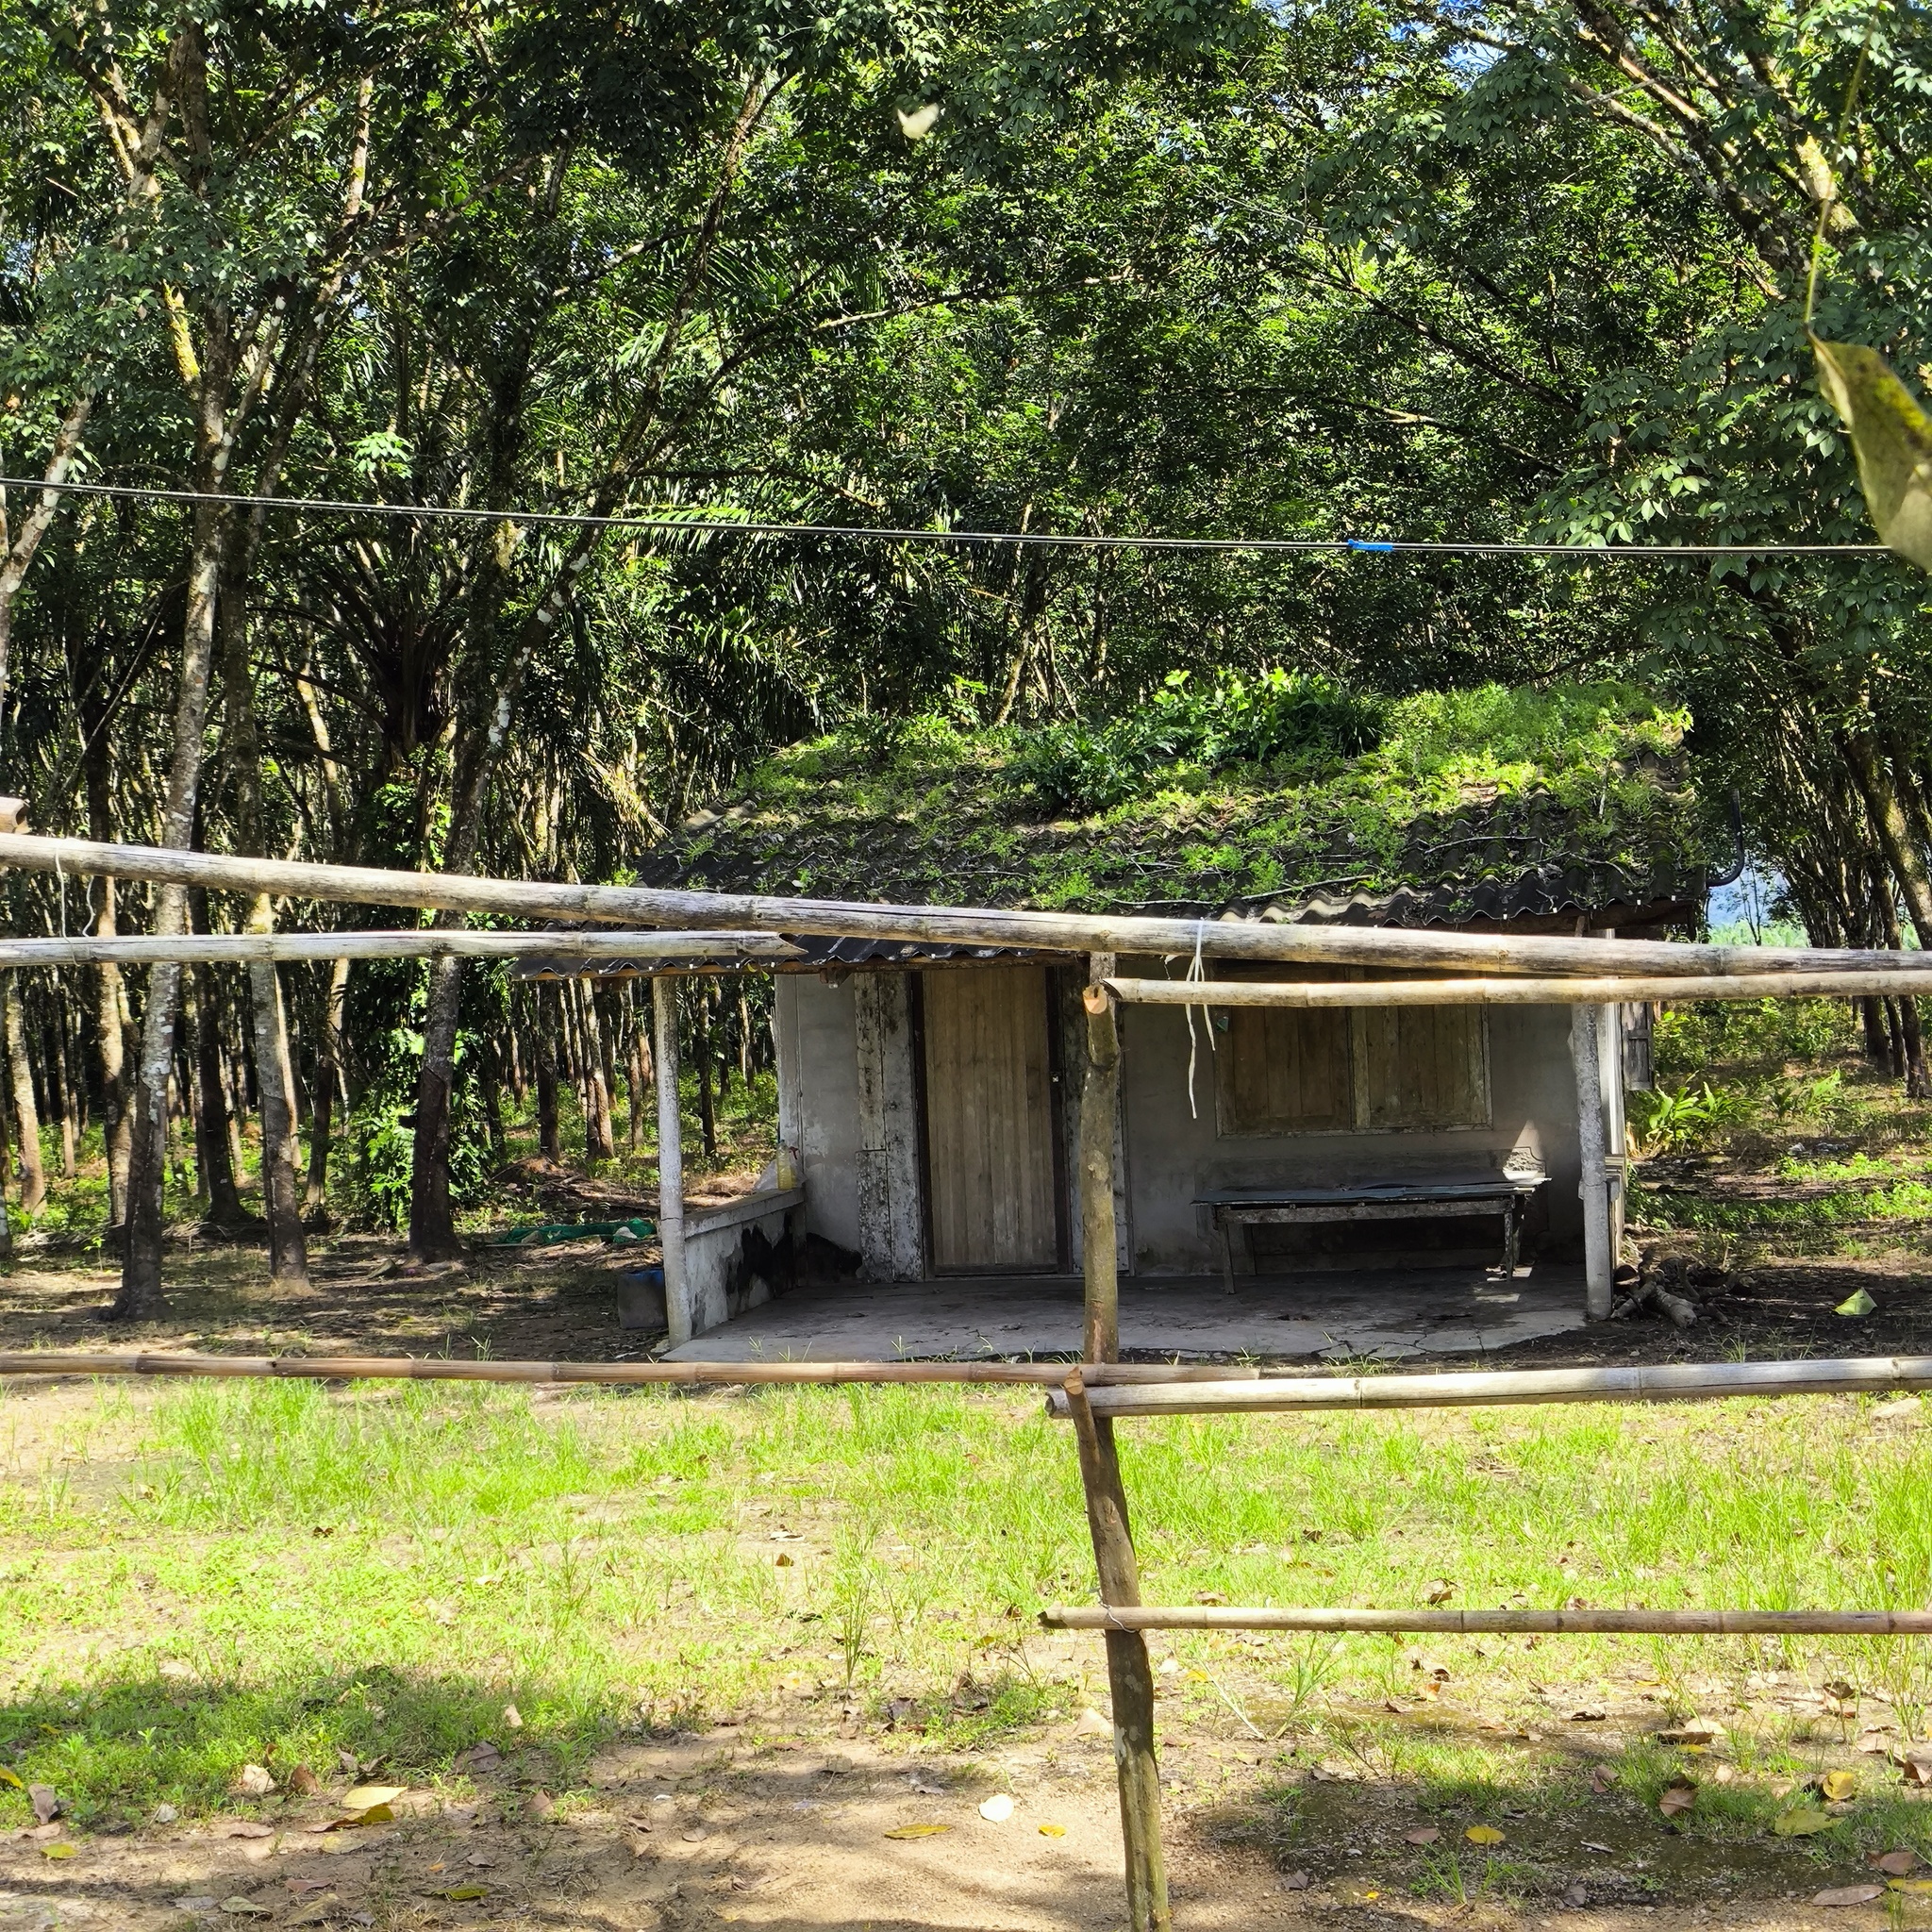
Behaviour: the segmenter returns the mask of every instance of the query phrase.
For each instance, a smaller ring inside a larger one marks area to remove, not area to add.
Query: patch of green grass
[[[851,1705],[891,1720],[892,1733],[970,1751],[1105,1700],[1099,1647],[1041,1650],[1031,1618],[1044,1601],[1092,1599],[1091,1559],[1070,1435],[1030,1395],[954,1389],[775,1390],[738,1396],[598,1391],[548,1401],[516,1388],[202,1383],[162,1391],[109,1386],[50,1417],[49,1394],[0,1396],[0,1756],[23,1778],[52,1782],[89,1817],[217,1805],[242,1764],[383,1760],[401,1779],[449,1779],[455,1753],[490,1736],[518,1779],[565,1790],[600,1740],[625,1730],[735,1713],[770,1727],[835,1721]],[[1862,1399],[1652,1408],[1188,1419],[1123,1425],[1123,1453],[1149,1599],[1419,1605],[1446,1578],[1458,1605],[1593,1603],[1785,1607],[1917,1604],[1932,1596],[1932,1447],[1924,1431],[1870,1428]],[[1421,1650],[1371,1636],[1259,1641],[1188,1631],[1156,1642],[1183,1668],[1162,1676],[1162,1722],[1231,1737],[1311,1738],[1444,1819],[1562,1816],[1579,1804],[1577,1769],[1540,1745],[1398,1721],[1383,1705],[1448,1672],[1439,1713],[1547,1721],[1538,1684],[1656,1681],[1655,1718],[1744,1698],[1743,1678],[1763,1669],[1850,1677],[1905,1716],[1928,1703],[1919,1649],[1835,1641],[1545,1639],[1541,1646],[1444,1639]],[[1763,1832],[1771,1779],[1804,1774],[1843,1745],[1843,1725],[1758,1724],[1728,1714],[1738,1786],[1705,1781],[1688,1828],[1722,1837]],[[1880,1760],[1867,1760],[1846,1841],[1890,1829],[1898,1786]],[[1619,1791],[1650,1811],[1680,1757],[1646,1744],[1624,1754]],[[12,1791],[0,1796],[0,1825],[25,1815]]]

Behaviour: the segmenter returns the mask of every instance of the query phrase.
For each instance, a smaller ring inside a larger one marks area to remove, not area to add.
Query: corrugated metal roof
[[[827,973],[842,970],[877,970],[972,962],[1057,959],[1065,956],[1030,949],[956,945],[934,942],[808,935],[784,935],[799,950],[797,958],[778,962],[728,954],[668,961],[659,958],[586,959],[573,956],[527,956],[514,962],[512,977],[531,979],[573,977],[620,978],[756,971]]]

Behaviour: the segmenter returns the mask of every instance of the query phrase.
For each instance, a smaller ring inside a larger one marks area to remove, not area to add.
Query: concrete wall
[[[854,979],[833,987],[812,974],[779,974],[775,981],[781,1139],[793,1149],[806,1194],[805,1228],[852,1252],[860,1252],[860,1111]]]
[[[803,1207],[796,1190],[752,1194],[722,1210],[699,1211],[687,1219],[684,1274],[692,1311],[692,1335],[703,1334],[779,1293],[789,1276],[789,1261],[774,1258],[790,1256],[791,1216]]]
[[[1192,1204],[1200,1193],[1252,1185],[1313,1186],[1498,1171],[1513,1152],[1527,1157],[1546,1173],[1550,1243],[1562,1250],[1580,1242],[1579,1162],[1567,1008],[1502,1007],[1488,1010],[1491,1125],[1473,1128],[1223,1137],[1217,1132],[1215,1070],[1196,1016],[1195,1114],[1191,1117],[1188,1095],[1189,1037],[1185,1008],[1136,1006],[1121,1009],[1123,1098],[1131,1198],[1136,1274],[1204,1274],[1219,1266],[1206,1214]],[[1123,975],[1158,976],[1159,961],[1122,961]]]
[[[1498,1171],[1513,1153],[1546,1172],[1547,1242],[1561,1254],[1581,1243],[1579,1169],[1568,1008],[1501,1007],[1488,1010],[1491,1124],[1474,1128],[1224,1137],[1217,1130],[1214,1064],[1203,1041],[1194,1075],[1197,1117],[1190,1117],[1187,1091],[1189,1042],[1185,1011],[1179,1008],[1122,1008],[1122,1161],[1128,1194],[1120,1213],[1124,1266],[1140,1274],[1201,1274],[1218,1267],[1214,1244],[1197,1194],[1246,1185],[1318,1185]],[[805,1192],[804,1227],[856,1254],[865,1250],[861,1197],[865,1157],[856,975],[834,987],[813,974],[779,974],[775,981],[781,1140],[793,1149]],[[1614,1078],[1618,1049],[1614,1041],[1605,1050],[1607,1140],[1621,1152],[1621,1083]],[[1123,974],[1158,976],[1158,960],[1122,960]],[[1076,1079],[1066,1100],[1072,1127]]]

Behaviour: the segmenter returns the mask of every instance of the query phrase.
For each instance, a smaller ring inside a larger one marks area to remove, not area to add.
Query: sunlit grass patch
[[[1100,1644],[1039,1632],[1043,1602],[1092,1600],[1092,1566],[1070,1437],[1031,1394],[954,1389],[546,1393],[479,1387],[205,1383],[157,1391],[105,1388],[0,1459],[0,1650],[12,1663],[0,1760],[71,1795],[79,1818],[222,1806],[242,1763],[380,1761],[399,1780],[456,1783],[456,1754],[487,1736],[505,1753],[504,1781],[566,1792],[603,1739],[736,1716],[758,1732],[863,1722],[891,1747],[969,1752],[1055,1730],[1107,1700]],[[1908,1415],[1874,1431],[1863,1398],[1778,1403],[1124,1424],[1120,1436],[1148,1600],[1402,1605],[1566,1604],[1879,1606],[1932,1599],[1932,1446]],[[1857,1799],[1814,1846],[1772,1838],[1777,1807],[1850,1747],[1868,1717],[1919,1730],[1929,1700],[1923,1645],[1816,1640],[1430,1639],[1176,1632],[1155,1638],[1162,1738],[1224,1738],[1256,1747],[1282,1803],[1249,1802],[1259,1844],[1319,1843],[1337,1793],[1388,1792],[1457,1840],[1470,1824],[1504,1822],[1495,1863],[1537,1865],[1540,1834],[1585,1832],[1598,1812],[1683,1845],[1764,1845],[1806,1867],[1924,1835],[1883,1757],[1859,1757]],[[1650,1740],[1686,1712],[1722,1715],[1729,1735],[1702,1757]],[[1696,1802],[1668,1829],[1656,1800],[1680,1773],[1697,1779]],[[1521,1885],[1458,1850],[1464,1890]],[[1609,1702],[1617,1731],[1565,1729],[1573,1707]],[[1331,1760],[1347,1784],[1294,1783]],[[1612,1796],[1585,1781],[1594,1763],[1610,1767]]]

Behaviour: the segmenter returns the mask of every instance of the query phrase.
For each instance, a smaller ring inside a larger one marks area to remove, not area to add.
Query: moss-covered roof
[[[1101,731],[965,728],[933,716],[794,745],[767,760],[729,808],[697,814],[639,867],[641,881],[855,900],[1439,924],[1690,906],[1700,903],[1708,863],[1729,841],[1698,808],[1683,770],[1685,717],[1629,686],[1491,687],[1379,701],[1352,699],[1341,729],[1306,725],[1306,692],[1276,688],[1171,693],[1149,710]],[[1302,705],[1284,727],[1282,704]]]

